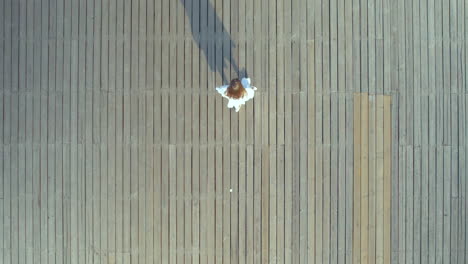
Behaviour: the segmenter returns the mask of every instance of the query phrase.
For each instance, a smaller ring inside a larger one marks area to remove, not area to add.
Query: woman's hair
[[[227,89],[226,94],[228,97],[236,99],[242,98],[246,92],[246,91],[241,82],[238,78],[234,78],[236,79],[231,80],[230,84]]]

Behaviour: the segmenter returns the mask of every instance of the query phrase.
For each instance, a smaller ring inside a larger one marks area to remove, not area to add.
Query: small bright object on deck
[[[240,81],[237,79],[233,79],[230,85],[224,85],[215,89],[225,98],[229,100],[227,107],[230,108],[235,108],[238,113],[241,107],[241,106],[245,104],[248,100],[253,99],[255,91],[257,88],[251,85],[250,78],[243,78],[240,82],[241,84],[237,91],[233,83],[237,83]],[[234,95],[240,95],[238,97]]]

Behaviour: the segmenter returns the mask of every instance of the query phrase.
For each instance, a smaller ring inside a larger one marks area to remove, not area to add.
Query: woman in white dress
[[[229,100],[227,107],[230,108],[235,108],[236,112],[238,112],[243,104],[254,97],[254,92],[257,88],[250,85],[250,78],[243,78],[241,82],[239,79],[235,78],[230,83],[230,85],[226,85],[215,88],[221,95]]]

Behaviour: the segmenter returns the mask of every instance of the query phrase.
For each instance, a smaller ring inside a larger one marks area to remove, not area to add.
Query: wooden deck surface
[[[462,0],[54,0],[0,0],[0,263],[194,263],[445,263],[468,263],[467,169],[468,125],[467,47],[468,3]],[[237,113],[226,108],[227,102],[213,89],[235,77],[250,77],[257,88],[256,96]]]

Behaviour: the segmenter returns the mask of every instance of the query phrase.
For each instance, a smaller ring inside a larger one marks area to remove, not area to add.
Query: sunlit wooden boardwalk
[[[0,0],[0,263],[397,263],[468,263],[467,170],[468,122],[467,51],[468,4],[463,0],[192,0]],[[236,76],[249,76],[259,91],[238,113],[226,108],[227,102],[213,89]]]

